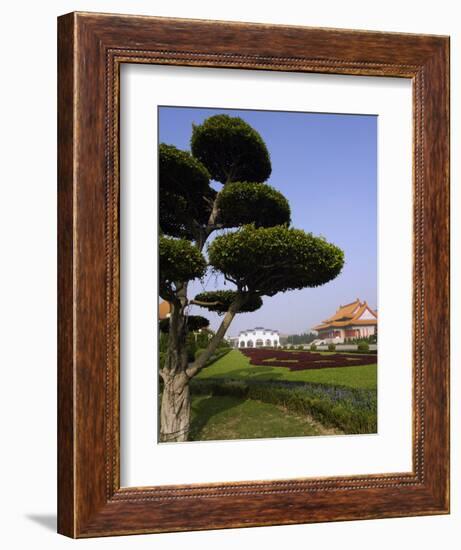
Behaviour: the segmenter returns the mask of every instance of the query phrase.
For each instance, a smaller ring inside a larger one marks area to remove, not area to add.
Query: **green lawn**
[[[226,396],[193,396],[192,401],[192,417],[191,430],[189,436],[189,441],[220,440],[289,437],[320,435],[324,432],[319,425],[302,416],[291,413],[275,405],[252,400]]]
[[[377,364],[351,367],[296,371],[290,372],[288,368],[282,367],[256,366],[250,365],[249,359],[237,350],[233,350],[226,355],[202,371],[197,377],[198,379],[221,378],[240,380],[256,380],[264,381],[269,380],[311,382],[356,388],[371,389],[377,389]]]

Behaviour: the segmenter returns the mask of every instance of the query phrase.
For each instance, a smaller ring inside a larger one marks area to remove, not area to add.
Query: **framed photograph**
[[[449,513],[449,37],[73,12],[58,19],[58,282],[58,531],[70,538],[437,514]]]

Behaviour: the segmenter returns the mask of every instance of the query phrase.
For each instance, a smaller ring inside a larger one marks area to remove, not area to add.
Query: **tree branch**
[[[186,370],[186,375],[190,378],[194,377],[203,367],[204,369],[206,363],[216,350],[236,314],[245,302],[246,296],[241,294],[237,294],[236,298],[229,307],[227,312],[224,317],[219,328],[200,357]]]
[[[224,279],[234,284],[239,288],[240,288],[241,284],[236,280],[233,279],[225,274],[224,275]]]
[[[207,225],[206,231],[208,236],[213,231],[216,224],[217,224],[220,212],[218,207],[218,203],[220,192],[218,192],[215,197],[212,208]]]
[[[198,300],[193,299],[189,301],[189,304],[196,305],[204,307],[216,306],[220,304],[220,302],[219,301],[209,302],[205,302]]]

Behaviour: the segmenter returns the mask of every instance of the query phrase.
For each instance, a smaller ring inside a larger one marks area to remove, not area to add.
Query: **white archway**
[[[256,327],[254,328],[241,331],[238,337],[238,342],[237,347],[243,349],[243,348],[266,347],[279,347],[279,334],[277,330],[262,328],[264,327]]]

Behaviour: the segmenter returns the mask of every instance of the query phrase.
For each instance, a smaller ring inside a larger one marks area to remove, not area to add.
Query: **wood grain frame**
[[[59,149],[58,172],[58,321],[58,532],[71,537],[82,537],[360,519],[449,513],[449,37],[239,23],[82,13],[71,13],[58,19],[58,135]],[[412,79],[414,116],[413,176],[414,180],[413,355],[413,471],[361,476],[192,485],[120,488],[119,477],[119,146],[119,71],[121,63],[138,63],[339,74],[403,77]]]

